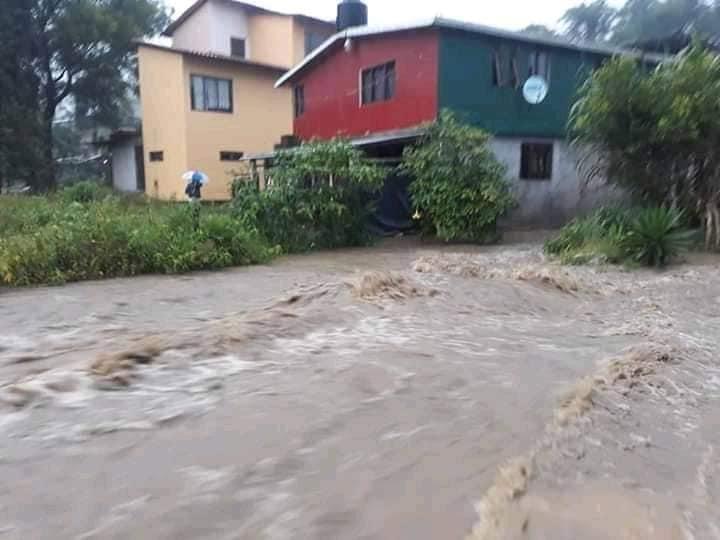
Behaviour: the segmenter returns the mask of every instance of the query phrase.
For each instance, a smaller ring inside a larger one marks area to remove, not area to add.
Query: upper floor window
[[[387,63],[363,70],[361,76],[361,101],[363,105],[389,100],[394,97],[395,89],[395,61]]]
[[[296,118],[302,115],[305,111],[305,105],[304,86],[299,85],[294,87],[294,115]]]
[[[321,34],[315,32],[309,31],[305,31],[305,41],[304,45],[305,51],[305,55],[307,55],[321,45],[325,40],[325,36]]]
[[[231,55],[237,57],[242,58],[246,58],[246,44],[245,39],[239,38],[230,38],[230,43]]]
[[[193,110],[200,111],[226,112],[231,113],[233,109],[232,80],[196,75],[191,75],[191,105]]]
[[[493,85],[499,87],[508,86],[514,88],[518,88],[520,84],[520,79],[518,71],[516,55],[515,51],[511,51],[504,48],[493,50],[491,63],[492,71],[492,77]]]
[[[528,76],[540,76],[549,82],[550,80],[550,59],[548,53],[543,51],[535,51],[530,53],[528,63]]]

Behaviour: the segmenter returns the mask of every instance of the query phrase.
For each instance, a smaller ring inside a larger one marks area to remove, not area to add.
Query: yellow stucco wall
[[[282,135],[292,133],[292,109],[291,90],[287,88],[274,89],[273,85],[280,74],[272,70],[186,56],[184,64],[184,92],[187,132],[187,161],[189,169],[200,169],[210,176],[210,182],[203,192],[203,199],[222,200],[229,198],[233,171],[243,170],[243,163],[220,161],[219,151],[242,152],[246,155],[256,153],[271,151]],[[233,80],[233,113],[195,111],[191,111],[190,74],[211,76]]]
[[[234,172],[246,170],[244,162],[220,161],[220,151],[242,152],[246,155],[271,151],[282,135],[293,133],[291,88],[274,89],[273,85],[281,73],[278,71],[214,59],[204,58],[140,45],[139,54],[140,87],[146,184],[146,193],[156,198],[184,200],[185,183],[181,177],[186,170],[199,169],[209,175],[210,182],[203,191],[203,200],[227,200],[230,196],[230,185]],[[191,110],[190,75],[203,75],[233,80],[233,113],[226,113]],[[149,153],[162,150],[165,159],[161,162],[150,162]]]
[[[250,60],[288,68],[294,65],[294,53],[293,18],[288,16],[267,14],[254,15],[249,18],[248,32],[249,38]]]
[[[143,127],[143,137],[146,193],[151,196],[170,199],[174,195],[182,197],[181,181],[180,177],[187,167],[186,110],[186,100],[183,82],[183,57],[179,54],[139,45],[138,49],[141,108]],[[149,153],[163,151],[163,162],[149,162]]]

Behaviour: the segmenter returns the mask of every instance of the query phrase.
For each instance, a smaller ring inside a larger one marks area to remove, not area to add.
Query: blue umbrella
[[[181,177],[188,182],[197,181],[203,185],[209,182],[209,177],[204,173],[200,171],[195,170],[191,170],[186,172]]]

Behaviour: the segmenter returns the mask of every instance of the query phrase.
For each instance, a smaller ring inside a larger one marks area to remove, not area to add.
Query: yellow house
[[[172,39],[172,47],[144,42],[138,44],[138,53],[145,189],[148,195],[165,199],[183,199],[185,184],[181,177],[184,172],[193,169],[201,170],[211,178],[203,193],[203,199],[226,200],[230,195],[230,184],[235,172],[243,172],[240,160],[244,155],[271,151],[283,135],[293,133],[293,111],[291,89],[273,89],[276,79],[334,32],[334,24],[305,16],[283,14],[232,0],[198,0],[167,28],[164,34]]]

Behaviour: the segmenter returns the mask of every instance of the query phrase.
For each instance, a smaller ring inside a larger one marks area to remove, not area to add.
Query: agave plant
[[[683,227],[684,219],[682,212],[662,207],[642,209],[632,223],[626,241],[626,247],[628,256],[638,263],[649,266],[661,267],[666,265],[672,258],[691,247],[694,232]]]

